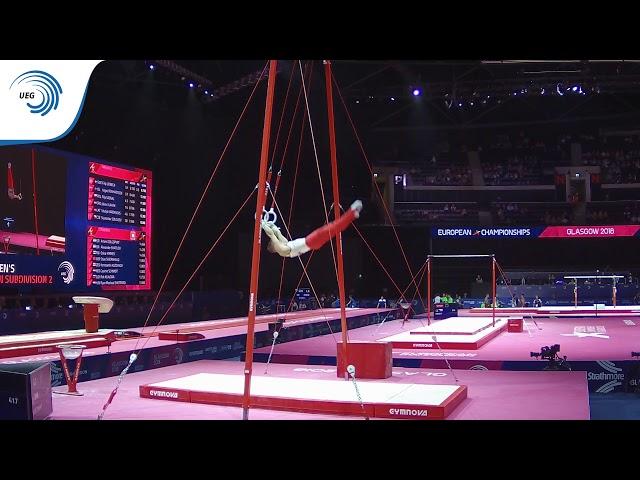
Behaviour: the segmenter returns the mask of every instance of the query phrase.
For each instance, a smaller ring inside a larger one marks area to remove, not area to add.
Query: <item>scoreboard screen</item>
[[[311,297],[311,289],[307,287],[303,288],[298,288],[296,291],[295,297],[298,302],[303,301],[308,301]]]
[[[0,280],[0,289],[88,292],[106,290],[147,290],[151,288],[152,190],[152,173],[147,170],[126,166],[39,146],[0,147]]]

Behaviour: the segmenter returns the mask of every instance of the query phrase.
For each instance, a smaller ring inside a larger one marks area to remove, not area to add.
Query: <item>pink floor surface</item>
[[[581,420],[590,418],[587,382],[585,372],[536,372],[476,371],[460,370],[455,372],[460,384],[468,387],[468,398],[449,416],[448,420],[531,419]],[[144,419],[183,420],[238,420],[242,418],[242,408],[176,402],[161,400],[140,398],[138,386],[204,372],[235,374],[242,374],[244,366],[242,362],[206,360],[141,372],[128,374],[121,383],[119,390],[105,416],[105,420]],[[78,389],[85,394],[79,397],[54,394],[52,419],[85,420],[96,419],[116,382],[116,377],[80,383]],[[394,368],[390,382],[452,384],[456,381],[448,370]],[[300,365],[271,364],[268,375],[275,377],[321,378],[335,378],[335,367],[312,367]],[[249,418],[256,420],[353,420],[362,417],[353,417],[252,409]],[[265,375],[264,364],[254,364],[253,375]],[[67,387],[57,387],[53,390],[63,390]]]
[[[198,322],[168,325],[162,325],[155,330],[156,334],[161,331],[188,329],[202,334],[207,339],[217,338],[247,334],[246,317],[215,320],[203,322]],[[175,340],[161,340],[156,336],[142,337],[116,341],[109,347],[100,347],[87,350],[82,355],[86,357],[108,353],[132,351],[139,348],[149,348],[174,344]],[[332,320],[340,317],[340,309],[324,309],[291,313],[287,324],[292,326],[317,322],[323,322],[327,319]],[[58,360],[60,355],[56,354],[32,355],[0,359],[0,363],[12,363],[28,361],[53,360]],[[268,330],[268,321],[275,321],[276,315],[257,316],[255,333]],[[348,309],[346,313],[348,318],[388,311],[388,309]],[[154,326],[149,326],[144,329],[138,328],[126,329],[141,332],[148,336],[154,330]],[[204,329],[208,326],[220,327],[226,322],[233,324],[244,323],[243,325],[211,329]]]
[[[542,346],[561,344],[561,355],[567,355],[569,361],[592,360],[631,360],[630,352],[640,350],[640,318],[603,318],[537,319],[535,324],[530,320],[525,320],[529,330],[525,329],[522,333],[513,333],[503,332],[477,350],[446,350],[450,352],[460,352],[475,360],[498,361],[510,360],[531,361],[530,352],[539,351]],[[273,355],[336,356],[336,336],[326,335],[276,345]],[[349,338],[355,340],[377,340],[422,326],[419,320],[413,319],[402,326],[402,320],[387,321],[382,326],[372,325],[349,331]],[[432,357],[435,350],[412,350],[394,349],[394,358],[421,357]],[[581,327],[604,327],[605,333],[596,334],[580,333]],[[270,347],[256,349],[257,353],[269,353]],[[464,322],[465,318],[460,316],[460,321]]]

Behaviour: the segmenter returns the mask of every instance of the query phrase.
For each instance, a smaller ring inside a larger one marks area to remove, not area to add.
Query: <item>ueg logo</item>
[[[10,90],[17,90],[17,97],[24,102],[32,114],[47,115],[52,109],[57,110],[59,104],[60,96],[63,92],[60,84],[57,79],[47,72],[40,70],[30,70],[20,75],[11,83]]]
[[[428,410],[419,409],[407,409],[389,408],[389,415],[400,416],[407,416],[424,417],[428,416]]]
[[[178,392],[168,391],[164,391],[150,390],[149,395],[152,397],[173,398],[176,399],[178,398]]]
[[[614,390],[617,386],[621,386],[624,379],[624,375],[621,368],[615,366],[615,363],[608,361],[597,361],[595,362],[607,372],[597,372],[599,373],[588,372],[587,377],[588,381],[598,381],[609,380],[596,390],[597,393],[609,393]]]
[[[65,284],[69,284],[73,281],[74,277],[75,270],[72,264],[68,261],[64,261],[59,265],[58,270]]]

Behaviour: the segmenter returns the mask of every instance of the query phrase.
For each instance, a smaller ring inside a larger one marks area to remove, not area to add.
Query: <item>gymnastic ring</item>
[[[270,222],[274,224],[277,222],[277,217],[278,219],[276,212],[271,207],[269,211],[263,208],[263,221],[268,222],[266,223]],[[273,218],[273,220],[270,219]]]

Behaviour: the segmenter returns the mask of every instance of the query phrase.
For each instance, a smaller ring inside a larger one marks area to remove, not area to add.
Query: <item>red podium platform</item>
[[[523,332],[523,319],[521,318],[514,318],[508,320],[507,331],[511,333],[518,333]]]
[[[347,365],[354,365],[356,369],[356,378],[363,379],[382,379],[391,377],[392,373],[392,342],[364,341],[351,341],[347,343],[348,354],[348,361],[344,362],[342,344],[341,340],[337,344],[337,376],[343,378],[345,377]]]

